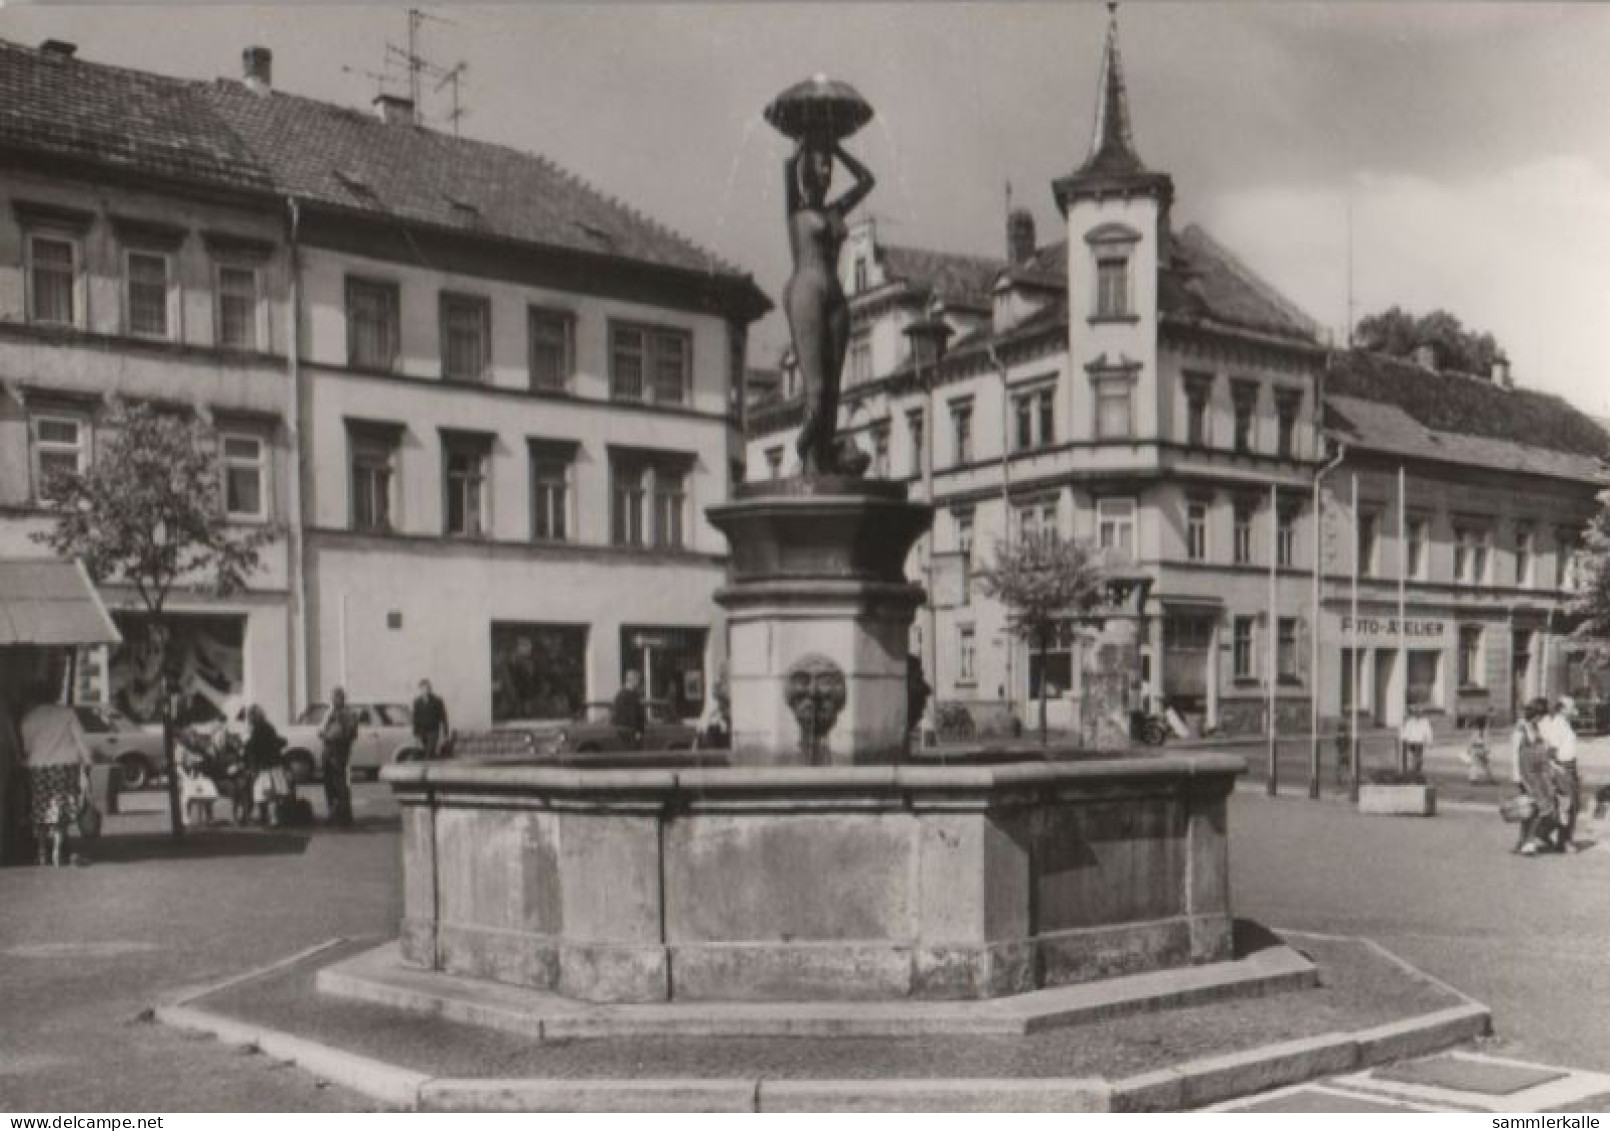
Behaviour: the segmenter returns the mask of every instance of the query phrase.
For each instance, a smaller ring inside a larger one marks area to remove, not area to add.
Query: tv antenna
[[[396,62],[406,70],[408,82],[408,95],[413,107],[414,120],[418,124],[423,118],[423,85],[426,78],[438,79],[435,89],[438,93],[445,85],[452,85],[453,109],[447,116],[457,134],[459,121],[468,113],[461,101],[460,81],[467,70],[467,63],[460,61],[451,67],[442,66],[423,54],[421,42],[424,24],[431,23],[447,26],[459,26],[457,21],[416,8],[409,8],[407,14],[407,48],[390,43],[386,44],[387,63]]]
[[[392,80],[389,74],[364,68],[359,68],[344,64],[341,68],[343,73],[369,79],[375,83],[375,96],[377,97],[385,92],[385,88]]]

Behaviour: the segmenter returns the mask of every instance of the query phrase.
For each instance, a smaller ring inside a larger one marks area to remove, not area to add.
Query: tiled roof
[[[0,647],[21,645],[63,646],[118,643],[120,636],[95,591],[76,562],[53,559],[0,559]]]
[[[1317,345],[1319,325],[1199,227],[1192,224],[1174,236],[1169,249],[1171,261],[1160,270],[1159,303],[1162,314],[1187,319],[1205,319],[1232,327],[1252,330]]]
[[[880,244],[878,254],[886,275],[925,291],[931,291],[947,303],[987,306],[991,300],[991,289],[996,278],[1007,265],[1004,259],[991,258]]]
[[[1503,388],[1477,377],[1428,371],[1408,362],[1362,351],[1338,353],[1326,387],[1326,426],[1349,443],[1364,449],[1490,468],[1591,481],[1604,480],[1603,457],[1610,457],[1610,433],[1559,397],[1528,390]]]
[[[515,241],[733,278],[741,272],[671,230],[590,186],[542,157],[409,124],[390,124],[373,114],[276,91],[260,94],[233,80],[196,82],[66,58],[0,40],[0,146],[72,157],[200,185],[295,195],[307,202]]]
[[[238,189],[272,190],[271,178],[244,143],[195,93],[196,84],[163,76],[53,55],[0,40],[0,146],[93,162],[140,173]]]

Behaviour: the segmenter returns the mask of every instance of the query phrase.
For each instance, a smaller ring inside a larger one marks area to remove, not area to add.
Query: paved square
[[[1552,1069],[1520,1066],[1453,1056],[1445,1056],[1375,1070],[1370,1076],[1377,1079],[1490,1096],[1505,1096],[1565,1078],[1569,1073]]]

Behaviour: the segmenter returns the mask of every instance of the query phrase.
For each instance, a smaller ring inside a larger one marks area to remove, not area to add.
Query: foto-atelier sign
[[[1399,635],[1400,623],[1397,618],[1359,617],[1356,622],[1351,616],[1343,614],[1341,618],[1341,631],[1361,636]],[[1406,637],[1439,637],[1445,634],[1446,622],[1435,619],[1405,619],[1401,624],[1401,634]]]

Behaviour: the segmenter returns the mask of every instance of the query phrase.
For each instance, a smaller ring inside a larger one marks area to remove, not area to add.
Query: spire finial
[[[1142,166],[1134,150],[1130,129],[1126,87],[1123,76],[1118,37],[1117,0],[1108,0],[1109,21],[1101,66],[1095,120],[1089,159],[1092,163],[1103,157],[1120,159],[1139,170]]]

